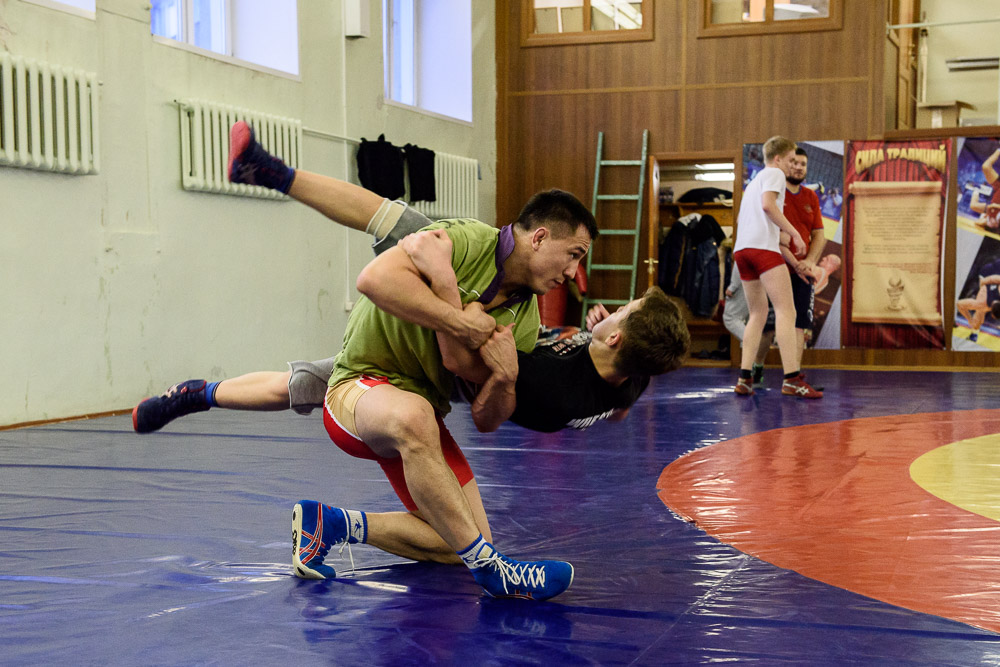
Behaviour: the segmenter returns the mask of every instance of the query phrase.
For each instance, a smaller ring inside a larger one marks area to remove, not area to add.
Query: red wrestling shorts
[[[409,511],[419,510],[407,487],[401,457],[386,458],[379,456],[355,434],[354,410],[358,399],[370,388],[382,384],[391,384],[385,377],[363,375],[357,378],[341,382],[328,390],[324,410],[324,424],[332,441],[345,452],[354,457],[376,461],[382,468],[398,497]],[[466,459],[439,415],[437,421],[440,434],[440,445],[445,460],[463,488],[475,477]]]
[[[785,260],[781,254],[773,251],[755,248],[745,248],[734,253],[734,260],[738,268],[741,279],[745,281],[758,280],[762,274],[775,267],[785,265]]]

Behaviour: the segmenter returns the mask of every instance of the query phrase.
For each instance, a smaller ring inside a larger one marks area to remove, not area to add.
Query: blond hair
[[[782,136],[778,135],[772,137],[766,141],[763,147],[765,162],[770,162],[776,158],[796,149],[797,145],[792,141]]]

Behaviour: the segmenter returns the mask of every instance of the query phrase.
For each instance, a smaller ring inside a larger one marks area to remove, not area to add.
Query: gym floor
[[[752,662],[763,664],[1000,665],[1000,414],[996,374],[810,370],[810,381],[827,388],[824,400],[808,401],[779,396],[780,371],[766,371],[768,387],[747,399],[733,395],[731,369],[686,368],[654,381],[625,422],[544,436],[507,424],[494,434],[478,435],[461,405],[446,420],[476,471],[498,548],[515,557],[567,559],[577,568],[572,589],[549,602],[486,599],[463,567],[409,563],[362,545],[328,559],[344,576],[328,581],[299,581],[290,570],[290,508],[301,497],[374,512],[401,509],[377,465],[344,455],[328,440],[318,411],[308,418],[288,413],[206,412],[178,420],[157,434],[137,436],[127,415],[0,432],[0,626],[5,664],[379,664],[553,664],[647,665]]]

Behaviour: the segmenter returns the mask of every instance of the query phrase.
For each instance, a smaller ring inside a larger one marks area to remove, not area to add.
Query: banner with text
[[[842,341],[845,346],[871,348],[944,348],[941,272],[943,252],[943,231],[951,140],[897,142],[849,141],[845,182],[847,196],[846,223],[845,319],[842,326]]]

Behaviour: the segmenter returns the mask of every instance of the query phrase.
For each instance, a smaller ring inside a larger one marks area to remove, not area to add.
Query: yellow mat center
[[[1000,434],[991,434],[985,436],[954,442],[929,451],[915,460],[910,467],[910,477],[922,488],[941,499],[963,509],[1000,522]]]

